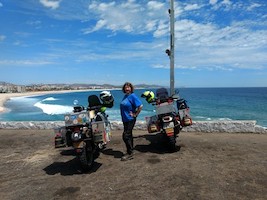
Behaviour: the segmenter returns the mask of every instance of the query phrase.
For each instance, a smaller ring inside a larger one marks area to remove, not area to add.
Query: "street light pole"
[[[174,85],[174,54],[175,48],[174,50],[175,42],[175,33],[174,35],[175,30],[174,30],[175,28],[174,23],[175,25],[174,12],[174,0],[170,0],[170,7],[169,11],[170,19],[170,50],[168,54],[170,58],[170,94],[171,96],[175,94]]]

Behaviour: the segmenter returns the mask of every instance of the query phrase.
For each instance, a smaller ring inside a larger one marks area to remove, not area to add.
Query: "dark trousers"
[[[122,135],[124,143],[125,143],[127,149],[127,153],[130,154],[134,153],[133,152],[133,135],[132,133],[136,120],[135,118],[134,120],[126,122],[123,122],[124,128],[123,135]]]

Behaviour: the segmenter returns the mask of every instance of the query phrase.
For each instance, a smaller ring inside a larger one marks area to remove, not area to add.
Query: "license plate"
[[[170,136],[172,136],[174,133],[174,129],[172,128],[166,128],[165,130],[167,135]]]
[[[83,148],[83,141],[79,142],[77,142],[73,143],[73,147],[76,148]]]

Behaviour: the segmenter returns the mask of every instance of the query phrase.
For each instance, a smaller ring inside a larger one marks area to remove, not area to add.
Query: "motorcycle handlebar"
[[[177,97],[167,97],[169,98],[162,99],[158,98],[154,98],[150,103],[153,105],[156,105],[164,102],[168,102],[170,100],[179,100],[179,98]]]

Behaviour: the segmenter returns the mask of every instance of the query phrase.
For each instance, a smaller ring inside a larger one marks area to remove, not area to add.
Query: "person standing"
[[[134,92],[134,88],[132,84],[128,82],[127,82],[123,85],[122,90],[124,94],[125,94],[120,104],[120,111],[124,129],[123,132],[122,137],[125,144],[126,145],[127,153],[122,156],[121,161],[125,161],[133,159],[133,134],[132,134],[134,126],[136,122],[137,117],[141,111],[143,106],[141,101]]]

